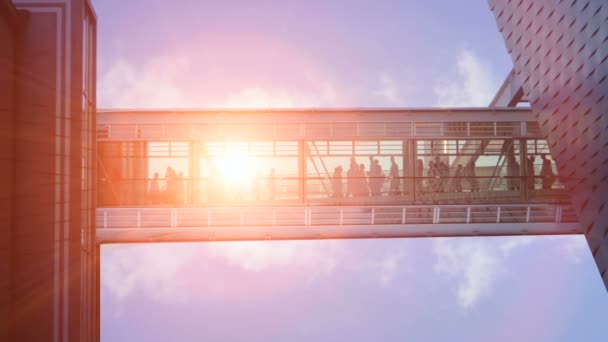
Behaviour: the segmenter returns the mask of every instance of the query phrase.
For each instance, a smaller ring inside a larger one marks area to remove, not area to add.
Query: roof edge
[[[303,107],[298,107],[294,108],[98,108],[97,112],[103,113],[122,112],[144,113],[159,112],[189,113],[198,112],[208,113],[219,112],[233,113],[244,112],[265,112],[269,113],[292,112],[306,112],[310,113],[319,112],[380,112],[384,113],[397,112],[438,112],[436,111],[451,112],[484,111],[494,111],[498,112],[511,111],[529,111],[529,108],[519,107],[442,107],[407,108],[385,107],[376,108],[370,107],[329,107],[325,108]]]

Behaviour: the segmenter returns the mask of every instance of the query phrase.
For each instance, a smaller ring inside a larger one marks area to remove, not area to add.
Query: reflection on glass
[[[374,203],[386,205],[408,203],[439,203],[443,204],[534,201],[541,202],[563,200],[563,189],[545,140],[485,139],[458,139],[381,140],[344,140],[193,142],[175,141],[100,143],[99,148],[99,205],[232,205],[255,201],[256,205],[266,205],[307,203],[353,205],[361,203]]]

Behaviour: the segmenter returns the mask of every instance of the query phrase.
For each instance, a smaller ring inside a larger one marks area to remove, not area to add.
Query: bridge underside
[[[147,208],[97,208],[97,243],[215,241],[290,240],[386,238],[528,235],[565,234],[582,234],[581,228],[572,209],[568,206],[548,205],[460,205],[446,206],[293,206],[271,207],[203,207]]]

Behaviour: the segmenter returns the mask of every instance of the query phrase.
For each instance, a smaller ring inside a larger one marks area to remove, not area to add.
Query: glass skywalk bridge
[[[523,108],[473,108],[469,109],[387,109],[160,111],[100,111],[97,116],[98,204],[97,216],[98,238],[101,242],[279,239],[346,238],[412,236],[440,236],[581,233],[547,146],[530,111]]]

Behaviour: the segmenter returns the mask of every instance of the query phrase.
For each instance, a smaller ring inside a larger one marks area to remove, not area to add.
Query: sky
[[[549,237],[458,238],[222,243],[104,245],[101,256],[101,332],[103,341],[373,341],[441,341],[448,340],[485,341],[602,341],[608,310],[608,297],[583,236]],[[488,105],[512,65],[485,0],[349,1],[245,1],[92,0],[98,17],[98,108],[437,107]]]

